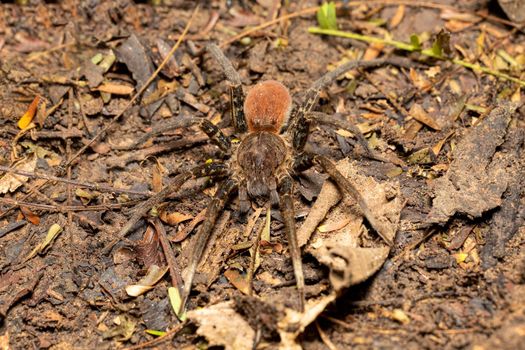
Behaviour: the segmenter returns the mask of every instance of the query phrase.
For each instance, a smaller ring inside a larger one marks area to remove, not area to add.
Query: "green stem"
[[[442,60],[447,60],[453,63],[475,71],[479,71],[498,77],[498,78],[514,82],[522,86],[525,86],[525,81],[521,80],[517,78],[490,68],[471,63],[458,59],[441,56],[438,55],[430,49],[421,49],[410,44],[403,42],[364,35],[351,32],[346,32],[337,30],[323,29],[315,27],[311,27],[308,29],[309,33],[335,36],[353,39],[370,43],[378,43],[392,46],[398,49],[411,52],[419,52],[426,56]]]

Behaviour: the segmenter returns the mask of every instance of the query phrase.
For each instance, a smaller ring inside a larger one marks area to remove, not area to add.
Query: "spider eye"
[[[273,80],[269,80],[257,84],[249,90],[244,103],[244,111],[249,130],[250,132],[259,131],[267,131],[275,133],[279,132],[281,127],[289,116],[291,110],[292,102],[290,94],[287,88],[279,82]]]

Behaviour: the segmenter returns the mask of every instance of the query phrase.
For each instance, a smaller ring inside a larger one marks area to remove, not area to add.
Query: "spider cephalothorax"
[[[124,236],[142,216],[171,193],[178,190],[189,178],[209,176],[220,181],[218,189],[206,210],[206,218],[199,228],[193,250],[186,269],[181,305],[182,310],[189,295],[197,266],[204,252],[211,233],[220,214],[232,193],[238,189],[241,214],[250,210],[250,199],[269,198],[272,204],[279,207],[287,238],[299,295],[300,308],[304,308],[304,279],[301,261],[301,253],[297,241],[293,197],[293,177],[316,162],[334,180],[344,195],[351,196],[358,203],[370,224],[390,244],[387,237],[381,234],[380,222],[371,215],[358,191],[335,167],[334,163],[325,157],[304,151],[309,131],[310,120],[315,120],[351,130],[365,144],[358,130],[347,124],[341,126],[340,122],[329,118],[320,118],[311,112],[317,101],[321,89],[349,70],[361,67],[374,67],[385,64],[386,60],[358,61],[348,62],[320,78],[304,93],[302,102],[292,111],[292,100],[287,88],[277,81],[270,80],[255,84],[244,98],[240,76],[221,50],[215,45],[209,45],[208,50],[221,67],[230,83],[231,109],[231,120],[240,143],[232,148],[232,141],[217,127],[207,119],[194,117],[178,118],[169,126],[164,125],[150,133],[146,138],[170,129],[186,127],[196,123],[224,153],[231,156],[230,160],[208,162],[181,173],[166,188],[137,207],[134,213],[118,236]]]

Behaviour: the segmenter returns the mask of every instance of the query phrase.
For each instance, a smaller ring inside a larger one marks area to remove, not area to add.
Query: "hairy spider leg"
[[[304,287],[305,289],[304,275],[302,267],[301,252],[300,248],[298,245],[294,207],[293,200],[293,179],[288,175],[281,179],[280,188],[280,208],[284,223],[286,233],[296,281],[296,285],[299,293],[300,311],[304,311],[305,300]]]
[[[228,171],[227,165],[220,162],[212,162],[196,166],[196,167],[179,174],[166,186],[159,192],[145,201],[139,204],[133,209],[133,213],[132,215],[124,226],[119,232],[117,236],[104,250],[108,253],[119,240],[126,236],[139,220],[151,210],[151,208],[157,205],[173,193],[179,190],[186,181],[192,178],[195,178],[208,176],[217,177],[226,175]]]
[[[237,133],[243,133],[247,131],[247,125],[244,113],[244,96],[241,79],[239,74],[235,69],[230,61],[216,44],[209,44],[206,49],[220,65],[227,79],[230,83],[231,119]]]
[[[186,272],[184,280],[184,288],[181,294],[181,304],[179,314],[182,314],[185,310],[187,300],[191,291],[194,276],[198,265],[200,261],[218,217],[224,208],[231,193],[237,188],[237,184],[232,179],[227,179],[219,185],[217,192],[212,200],[209,204],[206,210],[206,219],[199,228],[196,240]]]
[[[149,132],[139,138],[129,147],[130,149],[135,148],[145,142],[149,139],[168,131],[180,128],[189,127],[196,124],[222,151],[229,152],[231,145],[230,139],[216,126],[209,121],[208,119],[195,117],[181,117],[174,120],[164,123],[160,126],[154,128]]]
[[[203,119],[199,124],[199,126],[203,132],[207,134],[207,135],[212,141],[214,143],[224,152],[228,153],[231,148],[231,141],[217,126],[212,123],[207,119]]]

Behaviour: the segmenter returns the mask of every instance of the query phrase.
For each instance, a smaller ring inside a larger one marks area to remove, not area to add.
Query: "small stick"
[[[394,245],[392,241],[386,234],[389,230],[381,220],[381,219],[375,216],[372,210],[368,206],[362,195],[359,192],[354,184],[340,173],[332,162],[327,157],[316,155],[318,156],[314,156],[314,160],[318,162],[329,176],[334,180],[341,191],[350,196],[357,202],[364,215],[370,224],[379,235],[389,246]]]
[[[126,203],[112,204],[95,205],[89,206],[74,206],[76,205],[69,206],[65,206],[57,204],[45,204],[29,202],[4,198],[0,197],[0,203],[10,204],[16,207],[21,206],[25,206],[29,208],[33,208],[51,211],[56,212],[62,212],[64,213],[68,211],[78,212],[83,211],[96,211],[100,210],[121,209],[128,206],[133,206],[137,204],[137,201],[131,201]]]
[[[24,220],[20,220],[22,221],[18,221],[7,224],[7,225],[0,229],[0,238],[13,231],[27,224],[28,222]]]
[[[19,175],[32,178],[39,178],[44,179],[50,181],[55,181],[64,183],[74,185],[81,188],[87,188],[92,190],[99,191],[118,193],[122,193],[141,196],[145,197],[153,195],[153,192],[149,191],[142,191],[132,190],[126,189],[116,188],[109,186],[94,184],[85,183],[77,181],[49,175],[36,172],[29,172],[8,167],[0,165],[0,171]]]

